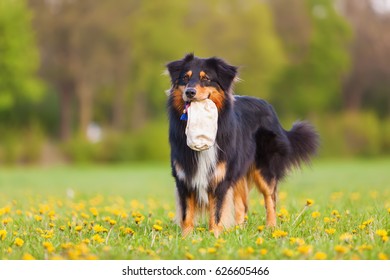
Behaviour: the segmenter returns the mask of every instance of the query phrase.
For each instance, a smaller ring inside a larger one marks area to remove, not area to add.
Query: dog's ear
[[[206,63],[210,66],[214,68],[216,72],[218,77],[218,81],[220,85],[225,92],[229,92],[232,85],[237,75],[237,73],[238,67],[227,64],[226,62],[221,59],[214,57],[213,57],[206,60]]]
[[[171,62],[166,65],[167,68],[171,79],[172,84],[175,84],[178,80],[183,69],[183,66],[188,62],[194,59],[194,54],[192,53],[188,53],[183,59]]]

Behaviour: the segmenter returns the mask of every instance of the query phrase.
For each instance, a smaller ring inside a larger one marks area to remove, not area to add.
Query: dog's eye
[[[183,77],[183,82],[188,83],[189,81],[189,77],[186,73]]]
[[[200,77],[201,81],[210,82],[210,78],[207,76],[205,75]]]

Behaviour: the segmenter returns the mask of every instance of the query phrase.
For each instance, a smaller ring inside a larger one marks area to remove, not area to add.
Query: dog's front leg
[[[176,204],[177,213],[176,217],[181,228],[183,237],[185,237],[192,232],[194,227],[195,221],[196,207],[197,209],[196,199],[194,193],[190,193],[188,190],[188,186],[184,183],[180,181],[177,181],[176,196]]]
[[[233,190],[230,185],[228,181],[222,181],[215,189],[214,191],[209,193],[209,211],[210,215],[209,224],[209,228],[214,234],[216,238],[226,229],[234,225],[234,211],[233,194]]]

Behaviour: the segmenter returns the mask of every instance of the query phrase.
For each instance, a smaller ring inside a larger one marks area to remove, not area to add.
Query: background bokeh
[[[272,103],[287,130],[296,119],[307,119],[314,123],[321,135],[320,157],[376,157],[390,154],[390,2],[386,0],[245,0],[149,1],[127,0],[0,0],[0,165],[34,164],[45,165],[68,163],[106,163],[152,161],[169,162],[165,90],[169,88],[169,79],[164,73],[165,63],[180,58],[190,51],[201,57],[218,56],[239,67],[241,81],[234,86],[237,94],[257,96]]]

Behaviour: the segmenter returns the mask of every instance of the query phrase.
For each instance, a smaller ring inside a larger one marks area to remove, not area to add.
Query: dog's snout
[[[185,93],[188,98],[193,98],[196,94],[196,89],[191,87],[190,87],[186,89]]]

